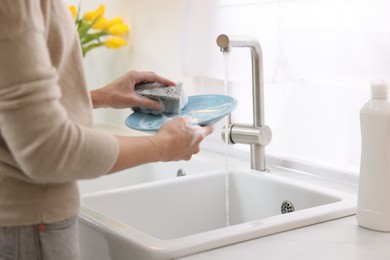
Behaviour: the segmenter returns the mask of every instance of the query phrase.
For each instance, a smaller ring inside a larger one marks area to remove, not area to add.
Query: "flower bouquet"
[[[123,22],[122,18],[118,17],[111,19],[107,19],[105,16],[105,5],[101,4],[96,10],[86,12],[81,15],[80,8],[78,9],[73,5],[69,6],[69,8],[75,21],[75,24],[78,32],[83,55],[85,57],[86,54],[93,49],[103,46],[110,48],[116,49],[121,47],[127,45],[127,41],[122,37],[129,33],[129,27]]]

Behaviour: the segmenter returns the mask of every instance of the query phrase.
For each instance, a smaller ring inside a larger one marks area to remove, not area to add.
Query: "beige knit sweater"
[[[79,195],[76,180],[96,177],[106,174],[113,165],[119,150],[116,140],[111,136],[92,129],[92,107],[85,81],[79,44],[73,20],[65,3],[60,0],[1,0],[0,5],[0,226],[22,225],[58,221],[77,214],[79,209]]]

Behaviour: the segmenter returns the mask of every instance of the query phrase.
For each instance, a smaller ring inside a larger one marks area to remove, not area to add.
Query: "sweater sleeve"
[[[106,174],[114,164],[119,150],[117,142],[113,136],[77,124],[70,120],[60,101],[61,91],[58,85],[58,73],[52,65],[46,41],[44,19],[40,6],[40,1],[6,0],[0,2],[0,133],[5,141],[8,148],[27,181],[42,183],[56,183],[96,177]],[[76,96],[73,101],[78,102]]]

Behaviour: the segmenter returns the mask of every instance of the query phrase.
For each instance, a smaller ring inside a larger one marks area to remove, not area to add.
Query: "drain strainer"
[[[289,201],[287,200],[283,202],[281,206],[281,213],[283,214],[293,212],[295,211],[293,204]]]
[[[179,169],[177,172],[177,177],[187,176],[186,175],[186,174],[184,170],[183,169]]]

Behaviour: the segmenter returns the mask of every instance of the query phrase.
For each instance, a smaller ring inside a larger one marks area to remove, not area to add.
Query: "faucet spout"
[[[253,125],[235,124],[231,124],[229,115],[229,123],[230,143],[239,143],[250,144],[251,150],[251,168],[257,170],[262,171],[266,171],[265,152],[265,146],[270,143],[272,136],[271,129],[265,125],[264,114],[264,103],[263,68],[263,62],[262,51],[260,43],[254,37],[236,36],[230,37],[226,34],[222,34],[217,37],[216,42],[222,52],[230,52],[233,48],[242,47],[249,48],[251,53],[252,71],[252,89],[253,111]],[[222,137],[224,138],[224,133],[222,133]]]

